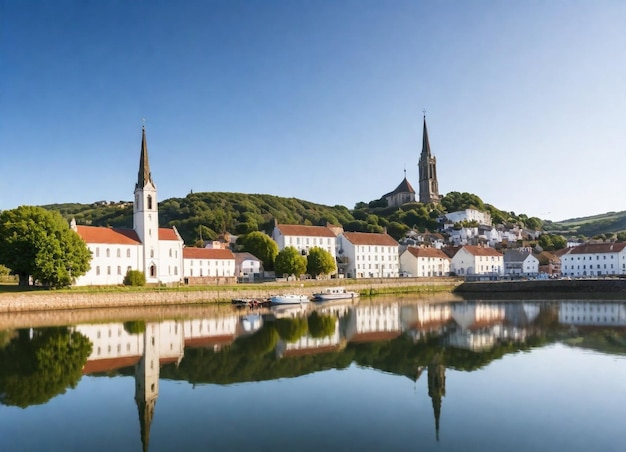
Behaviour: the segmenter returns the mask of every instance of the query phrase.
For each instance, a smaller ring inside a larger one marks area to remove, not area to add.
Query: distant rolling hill
[[[558,222],[544,224],[547,231],[558,231],[567,232],[573,235],[583,235],[587,237],[592,237],[598,235],[609,233],[616,233],[622,231],[626,231],[626,211],[613,212],[585,217],[574,218]]]

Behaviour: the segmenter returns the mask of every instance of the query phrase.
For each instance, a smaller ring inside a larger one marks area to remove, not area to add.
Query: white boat
[[[359,293],[347,290],[343,287],[330,287],[324,288],[321,292],[315,293],[314,292],[313,296],[316,301],[336,300],[343,299],[353,299],[359,297]]]
[[[278,304],[296,304],[307,303],[310,301],[308,296],[304,295],[290,294],[283,295],[278,295],[270,297],[271,305]]]

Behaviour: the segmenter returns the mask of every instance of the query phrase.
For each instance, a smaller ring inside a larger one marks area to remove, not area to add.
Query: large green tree
[[[336,270],[336,263],[331,253],[324,249],[319,247],[312,247],[309,251],[307,258],[306,272],[312,276],[327,275],[334,273]]]
[[[11,269],[12,273],[18,275],[20,286],[28,286],[30,278],[46,286],[58,288],[70,285],[78,277],[85,274],[90,268],[91,255],[84,241],[70,227],[59,213],[32,206],[21,206],[15,209],[3,211],[0,215],[0,263]]]
[[[265,233],[258,231],[250,233],[244,238],[242,243],[244,251],[247,251],[262,261],[265,270],[274,270],[274,262],[278,252],[278,247],[275,241]]]
[[[305,273],[307,265],[307,261],[306,257],[301,255],[295,247],[286,247],[277,254],[275,261],[275,271],[277,275],[294,275],[297,277]]]
[[[0,403],[24,408],[31,405],[43,404],[55,396],[64,393],[67,387],[75,387],[82,376],[82,369],[92,349],[92,345],[89,339],[79,332],[73,332],[65,327],[60,328],[47,328],[34,330],[31,337],[29,330],[20,330],[4,348],[0,349]]]

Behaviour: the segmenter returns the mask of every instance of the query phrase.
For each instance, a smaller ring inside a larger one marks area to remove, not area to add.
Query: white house
[[[503,260],[504,264],[504,273],[508,275],[526,275],[526,276],[539,274],[539,259],[528,251],[509,250],[505,252]]]
[[[321,248],[329,252],[335,260],[336,256],[336,247],[337,239],[335,234],[329,227],[323,226],[291,225],[283,224],[277,224],[272,233],[272,239],[277,243],[279,250],[283,249],[290,246],[295,248],[303,255],[308,255],[310,248],[315,247]]]
[[[183,241],[175,228],[160,228],[158,217],[157,189],[152,179],[149,164],[145,128],[143,128],[138,178],[135,188],[133,207],[133,229],[99,227],[78,225],[73,220],[70,225],[86,243],[92,254],[91,268],[87,273],[76,280],[75,285],[104,285],[121,284],[128,270],[138,270],[145,273],[147,283],[172,283],[181,281],[183,265]]]
[[[196,277],[235,277],[235,257],[231,250],[218,248],[197,248],[187,247],[183,249],[183,265],[185,278]]]
[[[464,209],[466,210],[458,211],[454,212],[445,214],[445,218],[452,223],[457,223],[465,221],[475,221],[482,225],[492,225],[491,215],[487,212],[483,212],[473,209]]]
[[[439,249],[426,247],[412,247],[410,246],[400,254],[400,267],[401,271],[417,277],[445,276],[449,274],[450,268],[450,258],[444,252]]]
[[[561,274],[565,276],[578,277],[612,275],[626,275],[626,243],[587,243],[569,249],[567,253],[561,256]]]
[[[242,252],[240,253],[234,253],[235,259],[235,276],[247,281],[251,282],[255,280],[255,278],[260,277],[262,272],[262,262],[252,254],[247,252]]]
[[[399,247],[398,242],[386,233],[343,232],[337,238],[337,245],[339,260],[343,263],[342,269],[348,278],[399,277]]]
[[[502,275],[504,267],[502,254],[493,248],[465,245],[458,250],[451,260],[450,270],[460,276],[473,275]]]

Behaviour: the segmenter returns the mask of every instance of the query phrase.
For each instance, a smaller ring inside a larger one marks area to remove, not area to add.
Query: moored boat
[[[287,294],[283,295],[278,295],[270,297],[271,304],[297,304],[306,303],[310,301],[308,296],[304,295],[292,294]]]
[[[343,287],[328,287],[319,292],[313,294],[314,300],[319,301],[333,300],[346,299],[353,299],[359,297],[359,294],[356,292],[347,290]]]

